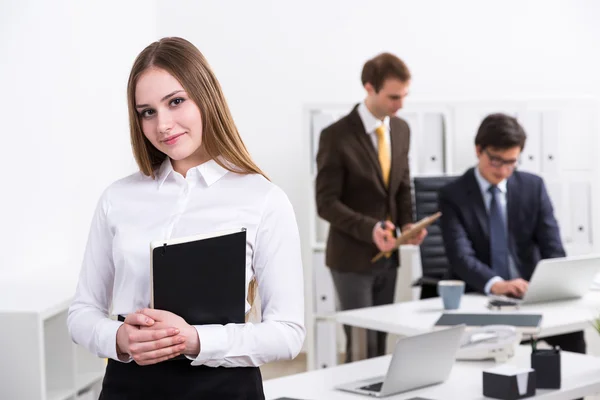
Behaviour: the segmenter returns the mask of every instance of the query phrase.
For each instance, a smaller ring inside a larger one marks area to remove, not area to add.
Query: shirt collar
[[[357,110],[365,128],[366,133],[369,134],[374,133],[377,128],[381,125],[384,124],[388,132],[390,128],[390,117],[386,116],[383,121],[375,117],[368,109],[364,101],[359,105]]]
[[[475,176],[480,188],[481,192],[485,194],[492,185],[492,184],[485,179],[481,174],[479,170],[479,166],[475,166],[474,171]],[[501,193],[505,194],[507,190],[507,180],[505,179],[500,182],[497,186]]]
[[[224,176],[229,171],[221,166],[213,159],[210,160],[191,169],[188,173],[193,169],[197,170],[199,176],[203,178],[207,186],[210,186]],[[172,166],[171,159],[167,156],[159,168],[157,175],[157,188],[160,189],[168,176],[175,172]],[[221,158],[222,163],[224,162]]]

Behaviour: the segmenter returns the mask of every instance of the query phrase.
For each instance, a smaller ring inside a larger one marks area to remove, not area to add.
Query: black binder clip
[[[164,242],[162,249],[162,254],[160,254],[164,256],[166,253],[167,244],[165,243]]]

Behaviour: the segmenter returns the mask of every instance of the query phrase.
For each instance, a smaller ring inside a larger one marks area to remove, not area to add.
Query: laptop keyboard
[[[376,392],[380,392],[383,384],[383,382],[379,382],[377,383],[376,383],[362,387],[359,388],[362,390]]]

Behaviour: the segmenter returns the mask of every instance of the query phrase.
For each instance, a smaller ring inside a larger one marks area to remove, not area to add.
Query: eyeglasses
[[[493,155],[486,150],[484,150],[484,151],[488,158],[490,163],[493,167],[499,168],[505,166],[509,167],[510,169],[514,169],[520,163],[520,159],[508,160],[506,160],[500,157]]]

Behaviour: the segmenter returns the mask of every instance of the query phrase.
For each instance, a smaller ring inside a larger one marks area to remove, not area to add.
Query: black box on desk
[[[503,365],[489,370],[483,371],[483,396],[505,400],[514,400],[534,396],[536,392],[536,371],[531,368],[520,368],[508,365]]]
[[[532,351],[531,358],[531,368],[536,371],[536,388],[553,389],[559,389],[561,386],[561,358],[559,349],[540,349]]]

